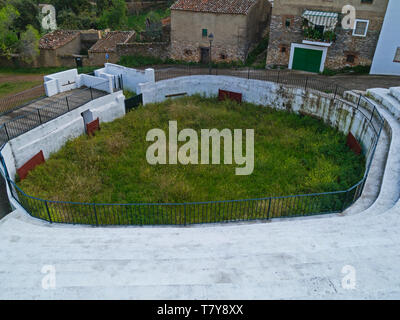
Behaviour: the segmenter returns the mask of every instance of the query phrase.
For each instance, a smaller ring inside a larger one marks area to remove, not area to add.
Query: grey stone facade
[[[353,30],[346,30],[342,28],[341,21],[343,17],[341,10],[342,6],[346,4],[345,1],[332,4],[321,0],[302,1],[294,2],[294,0],[280,0],[275,2],[271,18],[269,47],[267,57],[267,67],[278,66],[289,66],[291,47],[292,43],[301,44],[306,39],[303,33],[303,22],[302,13],[306,10],[313,10],[339,13],[339,20],[335,29],[336,39],[327,50],[327,55],[325,63],[325,68],[334,69],[340,69],[347,66],[365,65],[363,66],[371,65],[375,51],[383,21],[386,9],[385,3],[379,3],[368,6],[360,4],[352,3],[356,9],[356,19],[367,20],[369,21],[368,31],[365,37],[353,36]],[[287,20],[290,21],[290,26],[285,25]]]
[[[208,11],[178,10],[172,7],[171,14],[171,59],[195,62],[200,62],[202,59],[202,48],[209,49],[210,45],[208,37],[211,33],[215,36],[212,43],[211,56],[213,62],[222,62],[245,61],[250,50],[262,38],[268,23],[271,10],[271,4],[266,0],[258,0],[252,5],[246,13],[233,13],[229,11],[233,8],[220,8],[224,13],[217,13]],[[207,30],[207,35],[202,35],[202,30]]]

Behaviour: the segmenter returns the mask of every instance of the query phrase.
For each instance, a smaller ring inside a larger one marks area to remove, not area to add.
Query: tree
[[[19,49],[20,55],[23,61],[30,63],[38,56],[40,52],[39,47],[40,34],[39,33],[32,25],[28,25],[26,29],[26,31],[21,34],[21,38],[19,44]]]
[[[99,27],[104,28],[110,28],[114,30],[122,29],[126,27],[128,19],[127,18],[127,8],[125,0],[112,0],[109,9],[103,12],[99,20]]]
[[[18,11],[20,15],[16,19],[14,23],[16,30],[21,31],[26,29],[26,26],[31,25],[37,30],[40,30],[40,23],[38,15],[39,15],[39,8],[37,4],[37,1],[33,0],[8,0],[8,3],[14,7]]]
[[[0,54],[9,57],[17,50],[18,42],[18,36],[13,24],[14,24],[15,19],[19,16],[19,12],[11,5],[7,5],[0,9]]]

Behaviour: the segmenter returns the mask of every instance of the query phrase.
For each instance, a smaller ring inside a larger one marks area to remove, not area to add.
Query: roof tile
[[[234,14],[241,14],[248,15],[250,8],[259,0],[177,0],[171,7],[172,10],[179,10],[201,12],[211,13]]]

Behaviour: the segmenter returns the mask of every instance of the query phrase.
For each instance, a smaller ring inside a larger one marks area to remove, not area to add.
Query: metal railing
[[[24,106],[28,103],[32,103],[32,100],[40,99],[45,97],[45,92],[44,85],[42,84],[27,90],[22,91],[13,95],[7,96],[0,99],[0,116],[11,112]]]
[[[45,100],[36,101],[36,100],[21,107],[17,111],[14,109],[14,113],[7,114],[8,118],[14,115],[16,116],[0,125],[0,145],[2,145],[8,141],[39,126],[87,103],[104,95],[103,91],[98,89],[103,87],[109,80],[105,80],[104,82],[94,86],[78,90],[71,94],[67,94],[61,98],[53,99],[47,104],[39,105]],[[29,110],[27,110],[29,105]]]
[[[28,195],[16,185],[9,175],[4,161],[1,157],[6,180],[13,198],[32,216],[53,223],[59,223],[82,224],[98,226],[115,225],[174,225],[185,226],[193,224],[231,222],[236,221],[267,220],[275,218],[285,218],[342,212],[360,198],[367,178],[379,138],[384,124],[384,120],[375,107],[368,99],[360,95],[357,104],[350,103],[343,99],[346,90],[335,84],[325,83],[305,77],[290,77],[278,72],[274,75],[279,77],[276,82],[287,85],[314,90],[317,94],[323,87],[323,96],[328,97],[354,109],[360,116],[364,117],[368,124],[373,130],[374,139],[369,151],[364,176],[359,182],[347,190],[332,192],[239,200],[183,203],[148,203],[114,204],[83,203],[45,200]],[[251,78],[250,71],[246,77]],[[169,73],[168,78],[174,77]]]

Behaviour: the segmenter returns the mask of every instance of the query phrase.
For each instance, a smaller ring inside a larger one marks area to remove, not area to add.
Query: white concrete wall
[[[15,178],[16,171],[16,167],[14,158],[11,147],[9,143],[6,143],[1,150],[1,155],[3,158],[9,174],[11,179]],[[4,178],[6,176],[2,166],[0,163],[0,170]]]
[[[67,141],[85,133],[84,121],[81,113],[89,109],[95,118],[99,117],[101,122],[110,122],[125,115],[124,96],[121,91],[94,100],[78,108],[27,132],[13,139],[9,142],[15,162],[14,168],[19,168],[42,149],[46,159],[53,153],[59,150]],[[15,171],[14,175],[10,178],[14,179]]]
[[[45,89],[47,96],[51,96],[59,93],[72,90],[77,88],[77,83],[78,73],[77,69],[72,69],[66,71],[55,73],[44,77],[44,83]]]
[[[124,88],[133,92],[137,92],[139,83],[144,83],[148,82],[153,83],[155,82],[155,74],[154,69],[149,68],[144,71],[134,69],[121,66],[116,64],[106,63],[104,68],[95,70],[95,75],[98,77],[112,77],[114,82],[114,76],[118,76],[122,75],[123,82]]]
[[[78,75],[77,69],[73,69],[49,75],[44,77],[44,84],[46,95],[50,97],[55,95],[59,93],[69,91],[83,86],[96,88],[96,89],[111,93],[113,92],[113,77],[102,76],[102,77],[88,75],[84,74]]]
[[[166,95],[186,93],[188,95],[200,94],[209,97],[217,96],[219,89],[242,93],[243,101],[265,106],[270,106],[276,109],[308,114],[319,118],[329,125],[336,127],[346,135],[351,131],[352,133],[362,145],[364,152],[368,153],[373,142],[374,133],[368,124],[368,120],[353,108],[338,100],[333,101],[322,93],[317,94],[303,89],[287,87],[271,82],[233,77],[225,76],[218,76],[201,75],[197,76],[192,76],[176,78],[152,83],[139,84],[139,93],[143,93],[143,105],[155,102],[161,102],[167,99]]]
[[[111,79],[107,77],[99,77],[83,74],[78,76],[77,81],[78,87],[87,86],[85,87],[90,87],[110,93],[114,92],[113,91],[112,79]]]
[[[400,62],[394,62],[394,59],[397,48],[400,48],[400,38],[399,34],[400,26],[400,0],[390,0],[387,9],[380,35],[371,68],[370,74],[395,75],[400,75]]]

